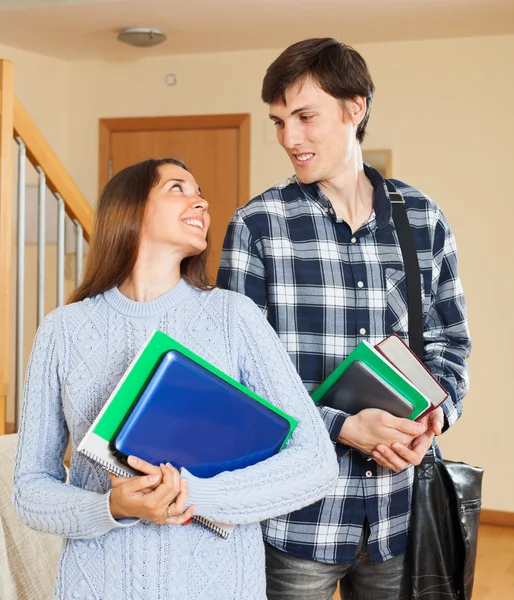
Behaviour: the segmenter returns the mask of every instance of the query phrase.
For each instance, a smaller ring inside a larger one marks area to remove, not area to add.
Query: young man
[[[353,49],[333,39],[311,39],[290,46],[270,66],[263,81],[262,98],[269,105],[278,140],[294,165],[295,177],[265,192],[235,212],[226,236],[218,281],[220,285],[246,294],[260,306],[281,339],[309,392],[315,389],[362,339],[373,345],[394,332],[407,341],[407,293],[404,266],[391,211],[391,201],[382,175],[362,161],[361,143],[366,129],[374,87],[364,59]],[[414,237],[420,267],[424,316],[424,362],[449,393],[449,399],[420,424],[369,408],[353,416],[325,407],[319,408],[339,455],[340,481],[333,494],[307,508],[263,524],[267,555],[268,597],[272,600],[330,600],[339,580],[346,598],[388,600],[408,599],[408,566],[405,559],[413,478],[413,465],[419,464],[435,436],[448,428],[459,418],[468,384],[466,361],[470,348],[465,303],[458,274],[454,237],[439,207],[421,192],[395,179],[394,184],[403,197]]]

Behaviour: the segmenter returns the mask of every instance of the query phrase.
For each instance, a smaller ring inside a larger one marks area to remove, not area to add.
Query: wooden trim
[[[488,509],[482,509],[480,516],[480,523],[486,525],[494,525],[508,527],[514,527],[514,512],[503,511],[499,511]]]
[[[12,184],[13,170],[13,133],[14,111],[14,66],[12,62],[5,60],[0,60],[0,283],[0,428],[0,433],[5,433],[6,405],[6,398],[8,390],[11,347],[10,338],[10,327],[12,319],[11,304],[11,275],[12,253],[13,192]]]
[[[108,169],[108,162],[111,157],[110,143],[111,131],[106,121],[108,120],[100,119],[99,124],[99,195],[100,195],[109,178]]]
[[[249,114],[228,114],[226,115],[202,115],[180,116],[138,117],[126,118],[111,118],[101,119],[100,123],[104,125],[110,132],[122,131],[126,132],[133,131],[185,130],[190,129],[208,129],[237,128],[248,119]]]
[[[45,173],[48,186],[53,193],[59,193],[65,201],[66,212],[70,218],[75,219],[80,223],[83,229],[85,239],[89,241],[93,226],[93,210],[57,157],[20,102],[15,97],[14,106],[14,129],[15,135],[20,137],[26,145],[28,159],[35,166],[39,165]]]
[[[8,425],[6,422],[6,412],[7,400],[7,396],[4,395],[0,395],[0,436],[10,432],[8,430]]]
[[[108,179],[108,161],[110,157],[110,140],[112,132],[159,131],[207,129],[239,129],[239,152],[238,161],[239,170],[238,205],[244,205],[250,198],[250,130],[251,118],[249,114],[237,114],[146,117],[122,118],[112,118],[100,119],[99,124],[99,191],[101,192]]]
[[[250,128],[251,124],[251,116],[248,114],[244,120],[239,124],[239,137],[238,178],[238,205],[241,206],[245,205],[250,199],[250,180],[251,150],[250,137],[251,139],[251,132]]]

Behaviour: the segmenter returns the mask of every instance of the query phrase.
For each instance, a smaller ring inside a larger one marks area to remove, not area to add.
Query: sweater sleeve
[[[288,513],[313,503],[329,494],[335,486],[338,478],[338,465],[333,445],[318,411],[302,383],[289,357],[276,334],[258,308],[250,299],[238,294],[232,294],[235,307],[237,348],[241,382],[258,394],[298,420],[298,424],[285,448],[276,455],[255,465],[231,472],[225,472],[208,479],[199,479],[183,469],[183,476],[189,481],[189,503],[195,505],[197,514],[220,522],[241,524],[259,521]]]
[[[61,400],[59,347],[57,334],[58,310],[46,317],[38,330],[28,365],[14,476],[13,495],[14,507],[22,522],[34,529],[71,538],[90,538],[99,536],[115,528],[127,526],[133,523],[115,521],[111,515],[109,505],[110,491],[104,494],[88,491],[66,483],[66,472],[63,461],[69,437]]]

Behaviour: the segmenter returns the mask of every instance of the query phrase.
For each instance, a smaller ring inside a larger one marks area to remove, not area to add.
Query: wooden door
[[[104,185],[108,177],[137,162],[151,158],[175,157],[185,162],[202,189],[202,193],[209,203],[211,218],[211,247],[208,266],[211,281],[215,280],[221,254],[223,241],[228,224],[236,208],[249,200],[249,115],[222,115],[210,117],[161,117],[146,119],[102,119],[100,126],[100,188]]]

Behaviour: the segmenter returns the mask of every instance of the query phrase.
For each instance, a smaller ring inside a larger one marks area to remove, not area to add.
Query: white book
[[[410,380],[431,403],[435,407],[439,406],[448,396],[447,392],[401,338],[396,335],[391,335],[375,346],[406,378]]]

